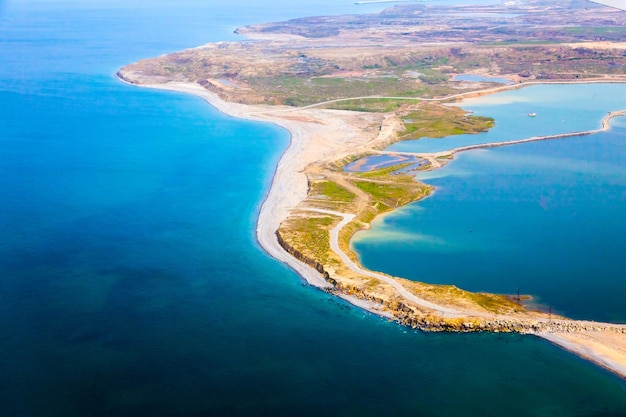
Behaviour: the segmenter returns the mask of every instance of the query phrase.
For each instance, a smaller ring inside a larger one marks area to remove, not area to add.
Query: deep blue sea
[[[255,241],[254,224],[276,162],[289,141],[287,133],[272,126],[228,118],[194,97],[127,86],[114,80],[115,71],[128,62],[212,41],[235,39],[232,30],[239,25],[308,15],[376,10],[335,0],[281,2],[173,0],[135,1],[21,1],[0,1],[0,415],[33,417],[104,416],[196,417],[207,416],[626,416],[626,382],[541,340],[513,335],[435,335],[410,331],[351,306],[304,284],[294,272],[266,255]]]

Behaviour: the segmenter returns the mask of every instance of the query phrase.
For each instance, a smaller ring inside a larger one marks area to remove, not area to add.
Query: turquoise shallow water
[[[135,59],[233,36],[230,32],[237,24],[355,8],[352,4],[340,7],[329,1],[285,6],[277,2],[221,5],[198,1],[162,2],[0,2],[0,118],[0,362],[0,414],[10,416],[205,416],[209,415],[500,416],[577,416],[626,415],[626,386],[621,380],[542,341],[527,337],[492,335],[432,335],[413,332],[359,310],[306,285],[290,270],[265,255],[254,241],[254,222],[277,160],[288,143],[287,133],[271,126],[240,121],[219,114],[197,98],[136,88],[117,83],[112,75],[119,66]]]
[[[411,152],[437,152],[475,144],[517,140],[531,137],[597,129],[601,128],[601,120],[610,111],[626,109],[626,84],[577,84],[573,85],[536,85],[483,97],[465,100],[459,104],[462,108],[475,114],[495,118],[495,126],[486,132],[474,135],[468,134],[439,139],[428,138],[399,142],[391,146],[388,150]],[[536,117],[528,117],[529,113],[536,113]]]
[[[626,308],[622,295],[626,289],[624,252],[626,248],[626,225],[623,214],[626,210],[626,119],[615,118],[611,132],[560,140],[536,142],[489,150],[478,150],[460,154],[443,169],[422,175],[422,179],[437,187],[435,194],[426,200],[410,205],[376,221],[372,230],[357,235],[353,243],[366,266],[414,279],[440,283],[452,283],[466,289],[514,294],[518,290],[536,296],[536,302],[573,317],[626,322]],[[534,87],[516,92],[530,107],[545,97]],[[585,85],[583,90],[607,92],[605,85]],[[499,102],[498,95],[488,99],[489,104]],[[548,118],[556,118],[547,108],[543,114]],[[607,98],[608,106],[620,106]],[[582,113],[599,113],[590,109]],[[570,96],[565,92],[563,96],[568,101]]]

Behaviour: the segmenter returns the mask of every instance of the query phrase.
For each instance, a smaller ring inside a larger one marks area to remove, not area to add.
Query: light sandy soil
[[[267,253],[291,267],[312,285],[323,288],[330,286],[317,271],[292,257],[279,245],[275,233],[279,226],[307,196],[307,179],[303,170],[312,163],[320,164],[337,160],[377,145],[389,143],[397,128],[395,121],[381,114],[359,113],[311,108],[303,109],[243,105],[226,102],[197,84],[171,82],[167,84],[142,84],[146,87],[176,91],[195,95],[201,97],[222,112],[235,117],[274,123],[288,130],[292,134],[289,146],[280,159],[269,191],[260,211],[257,226],[257,239]],[[536,335],[546,339],[625,378],[626,374],[626,333],[580,332],[576,333],[544,333]],[[343,297],[352,303],[377,314],[386,315],[373,305],[365,301]],[[442,307],[447,315],[462,315],[461,311],[450,311]]]
[[[626,378],[626,337],[622,334],[606,332],[600,332],[587,331],[575,333],[561,333],[539,334],[539,336],[579,356],[597,364],[606,369]]]

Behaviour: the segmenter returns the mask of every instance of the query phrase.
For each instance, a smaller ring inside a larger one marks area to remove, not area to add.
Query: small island
[[[590,134],[609,129],[611,118],[624,115],[623,109],[614,109],[602,122],[602,129],[463,147],[442,153],[410,154],[385,151],[388,146],[400,140],[443,137],[487,131],[498,121],[475,115],[448,104],[469,98],[540,83],[626,82],[626,12],[581,0],[548,2],[537,0],[522,3],[512,2],[500,5],[450,7],[427,4],[401,4],[374,15],[316,17],[250,26],[236,30],[247,40],[211,44],[128,65],[118,72],[119,79],[140,86],[181,91],[203,97],[218,109],[233,116],[275,123],[291,131],[291,143],[278,164],[270,190],[259,215],[257,238],[267,253],[295,268],[309,283],[380,315],[424,331],[481,332],[515,332],[541,336],[626,378],[626,325],[575,320],[528,308],[522,296],[469,292],[450,285],[430,285],[363,269],[348,244],[355,232],[368,227],[376,216],[430,195],[432,187],[415,180],[410,170],[437,170],[458,153],[472,149]],[[480,75],[479,81],[454,80],[458,74]]]

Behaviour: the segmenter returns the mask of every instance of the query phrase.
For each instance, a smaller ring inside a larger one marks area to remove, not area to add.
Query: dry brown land
[[[515,82],[535,80],[564,80],[609,77],[623,80],[625,75],[626,13],[583,0],[543,2],[530,0],[523,3],[491,6],[462,6],[448,7],[429,4],[412,4],[393,7],[379,14],[295,19],[285,22],[254,25],[237,30],[249,39],[239,42],[219,42],[139,62],[125,68],[121,74],[136,82],[145,79],[163,82],[172,80],[198,83],[227,101],[251,104],[283,104],[299,106],[337,99],[366,96],[439,97],[461,92],[484,89],[486,85],[450,81],[456,73],[477,73],[505,77]]]
[[[519,84],[553,80],[598,80],[625,81],[626,13],[577,0],[488,6],[446,7],[418,5],[396,6],[378,15],[301,19],[275,24],[256,25],[238,30],[250,39],[244,41],[212,44],[129,65],[118,72],[120,79],[136,84],[182,91],[201,96],[223,111],[234,116],[268,121],[285,127],[292,133],[291,144],[279,162],[269,194],[261,210],[257,230],[258,241],[273,256],[289,264],[311,283],[379,314],[393,318],[406,325],[430,331],[495,331],[537,334],[626,377],[626,326],[576,321],[526,309],[519,301],[502,295],[469,293],[453,286],[428,285],[362,269],[347,244],[354,231],[367,226],[375,216],[428,195],[431,189],[407,176],[392,176],[384,170],[365,174],[343,172],[341,167],[357,157],[379,152],[394,141],[437,131],[444,135],[488,128],[489,120],[472,119],[462,111],[432,101],[458,100],[464,96],[496,92],[491,83],[452,82],[453,74],[467,72],[505,77]],[[443,165],[446,155],[426,155],[431,170]],[[358,112],[332,108],[370,110]]]

